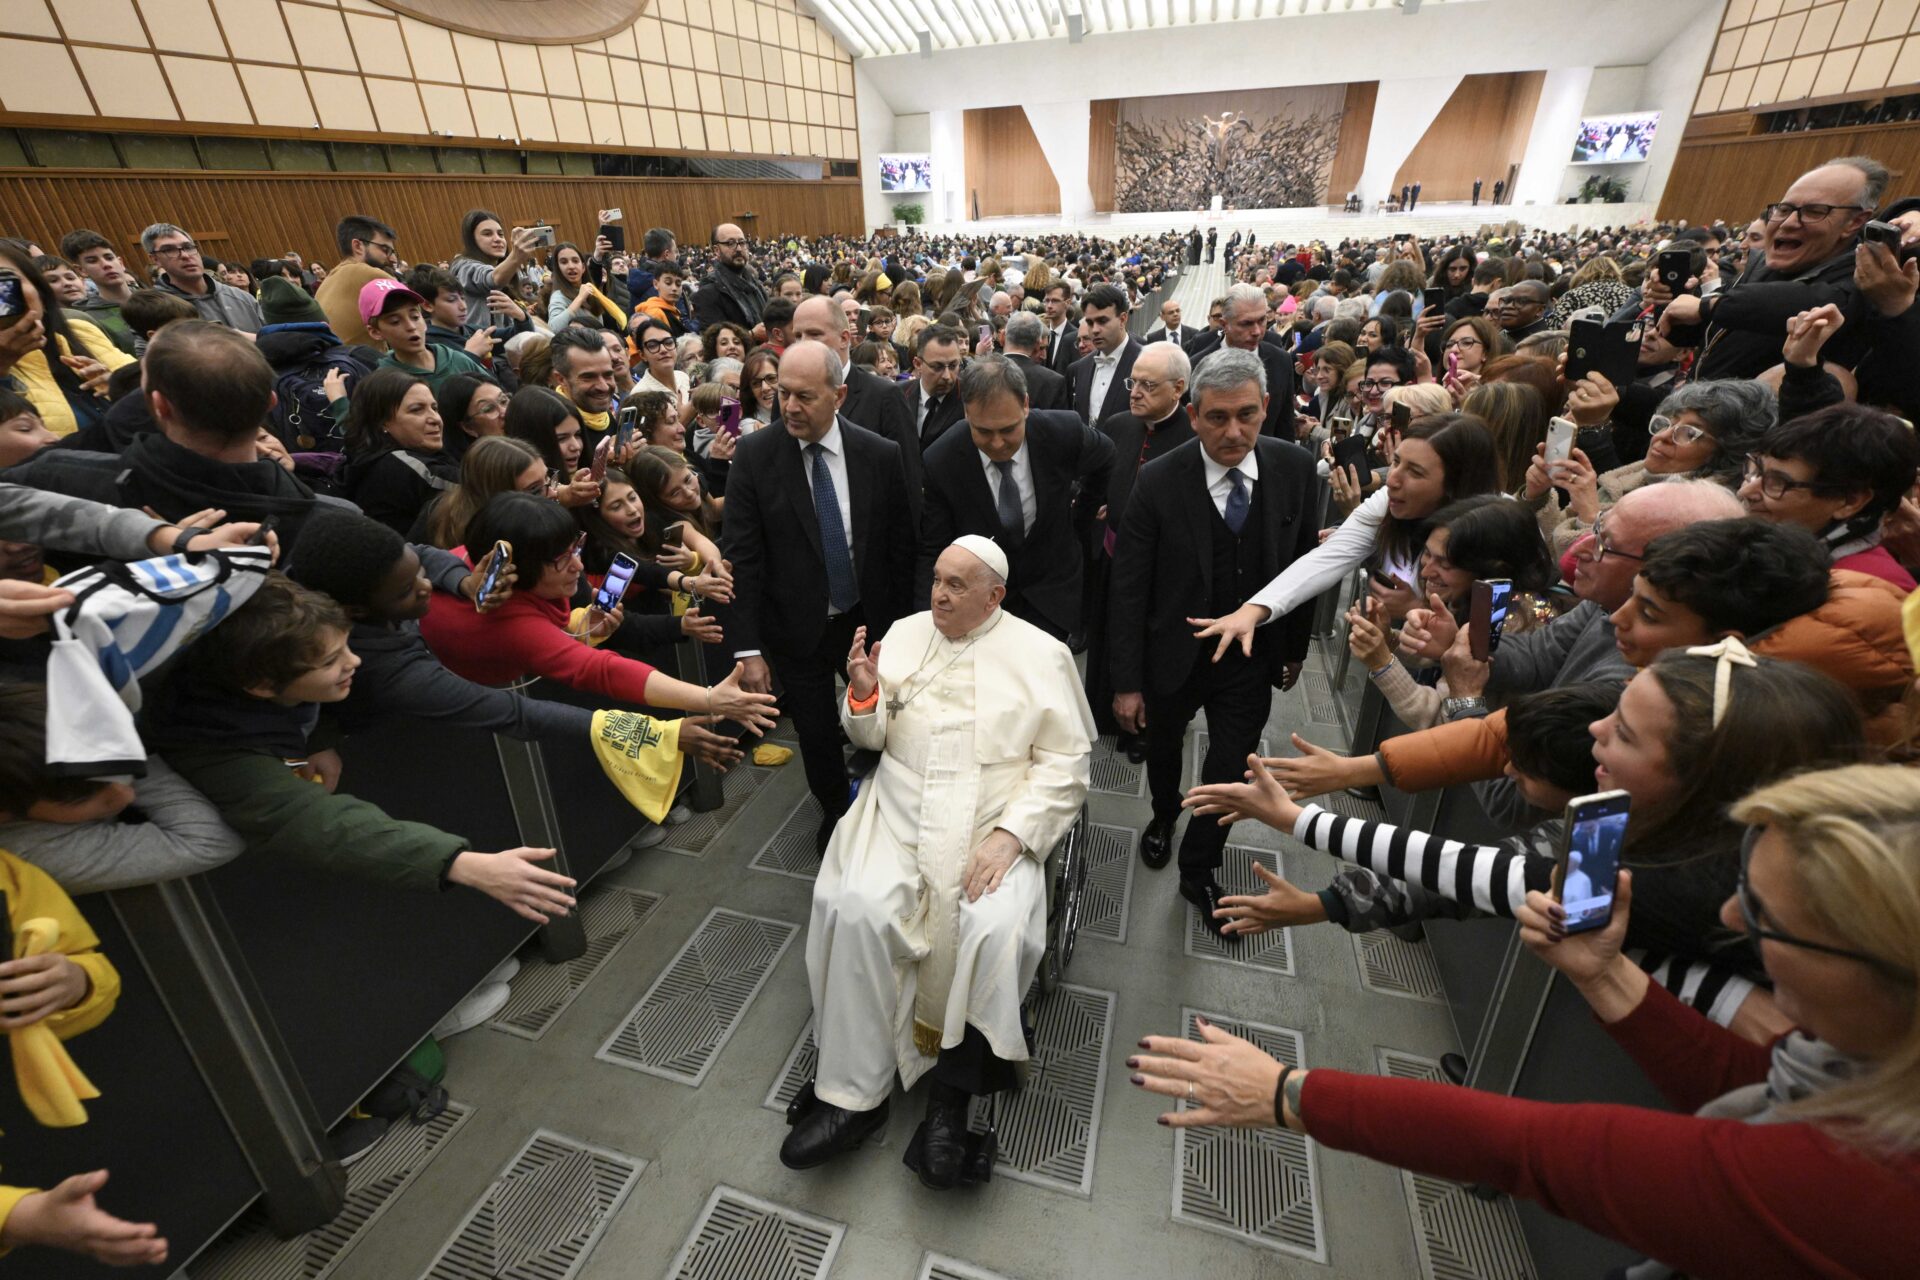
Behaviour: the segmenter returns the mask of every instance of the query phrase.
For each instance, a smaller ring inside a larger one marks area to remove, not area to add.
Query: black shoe
[[[371,1152],[391,1127],[392,1121],[385,1116],[373,1116],[357,1111],[328,1132],[326,1142],[330,1155],[344,1167],[349,1167]]]
[[[936,1190],[948,1190],[959,1184],[974,1142],[968,1126],[970,1094],[935,1083],[929,1095],[925,1118],[916,1133],[905,1162],[914,1169],[923,1185]]]
[[[1120,745],[1124,748],[1125,755],[1131,763],[1139,764],[1145,761],[1148,753],[1147,742],[1144,735],[1123,735]]]
[[[811,1110],[797,1120],[781,1147],[779,1160],[788,1168],[799,1170],[810,1169],[825,1163],[837,1155],[856,1148],[884,1127],[890,1114],[890,1101],[883,1101],[879,1107],[863,1112],[849,1111],[816,1099]]]
[[[1174,819],[1154,818],[1141,834],[1139,847],[1142,860],[1148,868],[1157,870],[1163,868],[1170,859],[1172,851],[1171,841]]]
[[[1224,891],[1209,870],[1202,878],[1182,875],[1179,884],[1179,894],[1198,908],[1202,925],[1216,938],[1228,938],[1223,933],[1223,922],[1214,915]]]

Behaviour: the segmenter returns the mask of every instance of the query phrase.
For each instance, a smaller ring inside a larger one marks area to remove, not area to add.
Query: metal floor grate
[[[1103,736],[1095,740],[1090,758],[1090,791],[1133,797],[1144,797],[1146,793],[1145,765],[1132,763],[1123,752],[1116,752],[1114,737]]]
[[[1314,1144],[1303,1135],[1280,1129],[1249,1130],[1208,1126],[1176,1129],[1173,1220],[1236,1237],[1260,1246],[1327,1263],[1326,1238],[1318,1192]],[[1182,1011],[1186,1037],[1198,1041],[1197,1016],[1253,1043],[1288,1065],[1300,1066],[1302,1054],[1301,1034],[1289,1029],[1232,1020],[1212,1013],[1189,1008]],[[1183,1098],[1178,1109],[1188,1109]]]
[[[752,869],[811,882],[815,879],[823,861],[815,849],[816,836],[821,821],[819,811],[810,794],[803,792],[794,802],[791,809],[750,860],[749,865]]]
[[[325,1280],[379,1218],[412,1183],[472,1114],[471,1107],[451,1102],[438,1116],[420,1126],[404,1121],[389,1130],[376,1147],[347,1170],[347,1191],[342,1211],[325,1226],[291,1239],[280,1239],[271,1229],[264,1210],[255,1205],[186,1269],[190,1280]]]
[[[587,939],[587,948],[581,956],[560,965],[528,959],[511,985],[511,999],[487,1025],[495,1030],[527,1039],[539,1040],[628,939],[649,919],[663,898],[660,894],[609,886],[589,894],[579,909]]]
[[[1136,859],[1137,832],[1129,828],[1091,822],[1087,827],[1085,849],[1088,860],[1087,894],[1083,903],[1079,937],[1098,939],[1117,944],[1125,944]]]
[[[820,1280],[828,1274],[846,1231],[846,1226],[780,1206],[721,1184],[714,1191],[668,1273],[668,1280]]]
[[[930,1252],[923,1257],[916,1280],[1009,1280],[1009,1278],[951,1257]]]
[[[1108,1051],[1116,996],[1110,992],[1064,984],[1042,1003],[1035,1029],[1035,1047],[1025,1085],[1018,1091],[999,1094],[997,1123],[999,1154],[993,1173],[1082,1197],[1091,1197],[1095,1153],[1107,1073]],[[984,1128],[984,1103],[975,1102],[972,1128]]]
[[[818,1058],[814,1035],[814,1021],[810,1015],[784,1062],[780,1072],[761,1105],[765,1108],[782,1114],[799,1091],[815,1074]]]
[[[1536,1274],[1512,1201],[1505,1196],[1493,1201],[1480,1200],[1458,1183],[1403,1171],[1402,1176],[1422,1275],[1433,1280],[1533,1280]],[[1375,1048],[1379,1073],[1394,1078],[1441,1082],[1445,1078],[1437,1062],[1395,1050]]]
[[[785,922],[715,907],[595,1055],[596,1059],[698,1087],[800,928]]]
[[[571,1280],[583,1267],[597,1242],[649,1162],[541,1129],[536,1131],[471,1209],[442,1248],[422,1280]]]
[[[723,804],[718,808],[704,813],[696,812],[688,822],[669,828],[663,847],[673,852],[692,857],[702,857],[739,817],[750,801],[778,771],[774,768],[751,765],[749,758],[722,775]]]
[[[1290,930],[1284,928],[1232,941],[1217,938],[1205,928],[1197,908],[1186,902],[1186,955],[1291,976],[1295,973],[1290,942]],[[1223,861],[1216,878],[1227,894],[1260,894],[1268,888],[1252,869],[1255,862],[1271,856],[1273,868],[1286,875],[1279,853],[1228,843],[1223,852]]]
[[[1426,940],[1409,942],[1384,929],[1350,935],[1358,963],[1361,982],[1366,989],[1377,993],[1443,1004],[1447,1002],[1442,980]]]
[[[1343,789],[1313,798],[1313,803],[1342,816],[1375,822],[1386,821],[1387,815],[1383,805],[1379,800],[1364,799]]]
[[[1189,786],[1197,784],[1200,780],[1201,768],[1209,748],[1210,736],[1207,730],[1201,729],[1193,733],[1186,762],[1187,768],[1186,779]],[[1256,752],[1264,758],[1273,756],[1268,737],[1263,734],[1258,741]]]
[[[1319,725],[1338,728],[1341,724],[1330,678],[1325,674],[1311,670],[1304,670],[1300,678],[1299,687],[1304,696],[1310,720]]]

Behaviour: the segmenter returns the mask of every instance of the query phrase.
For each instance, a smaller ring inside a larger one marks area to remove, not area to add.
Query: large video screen
[[[881,192],[886,193],[928,193],[932,191],[930,154],[886,154],[879,156]]]
[[[1573,150],[1572,163],[1581,164],[1629,163],[1647,160],[1660,116],[1658,110],[1627,115],[1589,118],[1581,121]]]

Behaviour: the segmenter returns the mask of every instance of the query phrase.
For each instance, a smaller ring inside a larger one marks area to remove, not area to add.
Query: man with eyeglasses
[[[141,235],[142,250],[164,273],[157,287],[192,304],[200,318],[222,324],[248,335],[255,334],[265,325],[258,303],[249,293],[218,281],[206,272],[199,247],[188,232],[170,223],[155,223],[146,228]]]
[[[740,226],[723,222],[714,228],[712,240],[713,266],[694,295],[694,310],[699,329],[725,322],[735,323],[750,331],[760,324],[769,298],[768,292],[749,264],[748,241]]]
[[[358,316],[358,297],[367,283],[385,276],[393,276],[397,269],[397,235],[391,227],[366,215],[349,214],[336,224],[336,241],[342,258],[329,272],[314,294],[337,337],[349,345],[378,345]],[[482,359],[482,353],[468,352]]]
[[[1218,345],[1210,349],[1203,347],[1193,354],[1193,365],[1197,371],[1217,350],[1236,349],[1256,354],[1265,368],[1269,404],[1261,433],[1290,441],[1294,436],[1294,384],[1292,355],[1269,330],[1270,307],[1266,293],[1256,285],[1241,283],[1230,286],[1225,297],[1224,321]]]
[[[1700,354],[1695,375],[1700,380],[1755,378],[1779,362],[1789,320],[1800,312],[1832,303],[1847,321],[1829,342],[1824,357],[1852,369],[1866,348],[1867,337],[1860,291],[1855,281],[1854,247],[1860,229],[1873,217],[1891,179],[1887,168],[1867,156],[1837,158],[1801,176],[1764,213],[1764,240],[1760,254],[1735,281],[1707,300],[1686,293],[1674,298],[1658,280],[1648,283],[1646,302],[1663,307],[1661,328],[1677,338],[1696,333]]]
[[[964,418],[964,410],[957,394],[958,376],[964,360],[966,339],[959,329],[937,324],[921,330],[913,363],[914,379],[902,385],[900,394],[914,428],[922,455],[942,433]]]
[[[1546,285],[1536,280],[1520,280],[1504,289],[1500,295],[1497,312],[1494,317],[1511,340],[1515,343],[1552,327],[1546,315],[1552,299]]]

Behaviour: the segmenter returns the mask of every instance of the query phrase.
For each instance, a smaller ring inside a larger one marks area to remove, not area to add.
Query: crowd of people
[[[894,1076],[935,1080],[908,1161],[929,1187],[969,1181],[968,1102],[1012,1084],[1046,909],[1040,866],[1080,806],[1096,734],[1145,768],[1153,812],[1137,846],[1222,942],[1326,921],[1359,932],[1443,916],[1505,915],[1686,1115],[1560,1106],[1278,1063],[1220,1030],[1145,1042],[1133,1083],[1184,1101],[1166,1124],[1282,1125],[1401,1166],[1528,1195],[1686,1275],[1899,1274],[1914,1246],[1920,1152],[1920,791],[1909,772],[1920,707],[1905,614],[1919,568],[1920,200],[1891,200],[1884,166],[1848,156],[1805,173],[1747,224],[1543,232],[1508,223],[1453,242],[1224,243],[1230,282],[1196,325],[1169,299],[1142,342],[1132,313],[1198,263],[1198,235],[754,239],[727,222],[691,242],[655,227],[628,253],[469,212],[447,262],[408,262],[404,232],[373,212],[339,219],[336,262],[212,262],[174,222],[0,241],[16,313],[0,319],[0,856],[12,925],[60,924],[0,968],[0,1028],[68,1039],[109,1015],[119,983],[70,896],[206,871],[250,850],[417,892],[462,885],[537,923],[574,910],[578,887],[535,848],[488,850],[353,797],[337,744],[397,718],[524,737],[632,743],[644,714],[670,754],[731,768],[780,714],[793,723],[823,857],[807,944],[820,1062],[780,1157],[808,1169],[856,1147],[885,1121]],[[1318,600],[1361,576],[1345,640],[1406,730],[1343,756],[1312,745],[1258,757],[1274,696],[1301,677]],[[128,1264],[165,1256],[159,1229],[108,1215],[95,1171],[50,1189],[0,1191],[0,1245],[55,1244]],[[1570,801],[1617,790],[1629,812],[1611,921],[1569,932],[1555,877]],[[1260,821],[1328,855],[1329,887],[1226,894],[1217,878],[1230,821]],[[1312,798],[1385,783],[1407,793],[1470,784],[1498,841],[1337,816]],[[1474,599],[1491,582],[1510,590],[1498,647],[1478,647]],[[675,820],[675,765],[637,804],[655,844]],[[436,1031],[476,1026],[506,998],[490,980]],[[1180,787],[1187,729],[1204,711],[1209,742],[1191,791]],[[531,700],[511,687],[537,675],[605,706]],[[702,646],[717,683],[676,678],[680,644]],[[40,1118],[60,1124],[87,1094],[71,1085]]]

